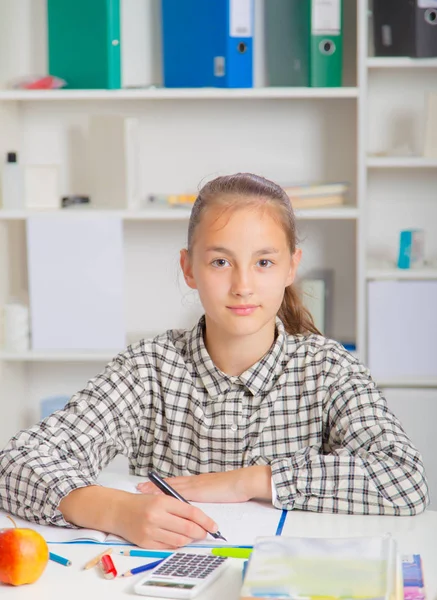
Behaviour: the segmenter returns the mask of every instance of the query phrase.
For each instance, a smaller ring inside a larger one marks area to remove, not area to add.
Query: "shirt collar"
[[[215,366],[206,348],[204,341],[205,318],[203,315],[190,334],[188,341],[188,352],[191,357],[193,365],[212,400],[216,400],[219,396],[228,392],[234,384],[239,384],[244,386],[254,395],[267,392],[271,389],[282,372],[284,367],[284,358],[286,353],[287,335],[282,322],[277,316],[276,321],[276,339],[267,353],[257,362],[239,376],[228,376]]]

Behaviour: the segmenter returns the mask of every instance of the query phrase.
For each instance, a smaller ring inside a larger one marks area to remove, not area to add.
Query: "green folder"
[[[333,0],[329,3],[318,0],[312,0],[310,63],[310,87],[341,87],[342,83],[343,39],[342,33],[343,27],[343,11],[342,0]],[[319,16],[316,15],[319,10]]]
[[[48,24],[48,39],[49,73],[66,80],[68,89],[119,89],[121,84],[120,25],[120,0],[47,0]]]
[[[343,39],[342,35],[343,19],[342,0],[266,0],[265,5],[265,20],[268,84],[272,86],[337,87],[342,86]]]

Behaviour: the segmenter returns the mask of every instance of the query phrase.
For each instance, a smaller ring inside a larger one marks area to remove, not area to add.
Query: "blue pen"
[[[174,553],[171,551],[159,551],[143,550],[135,549],[133,550],[119,550],[119,554],[125,556],[139,557],[148,558],[166,558]]]
[[[145,571],[150,570],[154,568],[164,561],[164,559],[161,559],[132,569],[129,571],[121,575],[121,577],[127,577],[141,573]]]
[[[49,559],[64,566],[71,566],[71,561],[61,556],[51,552],[49,552]]]

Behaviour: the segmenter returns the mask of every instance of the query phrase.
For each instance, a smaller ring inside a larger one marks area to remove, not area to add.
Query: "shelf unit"
[[[27,163],[60,161],[62,168],[62,193],[86,192],[86,139],[89,115],[97,111],[104,113],[115,112],[139,118],[141,131],[142,192],[145,198],[148,193],[190,193],[204,180],[223,173],[251,170],[284,184],[314,180],[351,181],[352,192],[347,206],[296,211],[304,254],[302,273],[315,267],[335,268],[336,276],[334,325],[338,339],[357,342],[357,354],[365,363],[367,338],[366,293],[368,280],[406,277],[391,269],[369,269],[368,256],[385,244],[394,249],[398,240],[388,238],[373,209],[381,204],[381,197],[394,181],[410,176],[423,179],[428,190],[437,179],[437,160],[414,157],[371,156],[385,149],[378,147],[378,128],[383,133],[388,99],[405,73],[412,80],[416,94],[417,84],[429,80],[430,69],[437,69],[437,60],[385,59],[368,57],[368,0],[345,1],[345,88],[271,88],[263,86],[244,90],[213,89],[71,90],[0,90],[0,153],[16,148]],[[189,209],[150,207],[142,210],[116,210],[70,209],[43,212],[46,217],[63,213],[69,218],[85,214],[95,217],[110,216],[122,219],[126,249],[126,294],[127,334],[191,325],[200,313],[199,305],[178,280],[177,250],[184,245]],[[52,393],[74,392],[115,354],[116,350],[89,352],[50,352],[0,353],[0,397],[15,397],[0,427],[0,444],[19,428],[35,420],[39,398]],[[25,231],[27,219],[43,211],[0,211],[0,306],[27,281]],[[11,26],[8,52],[1,54],[17,71],[14,75],[45,71],[44,29],[18,37]],[[413,380],[383,382],[385,387],[433,388]],[[33,9],[38,13],[37,26],[44,22],[45,0],[34,0]],[[407,277],[435,279],[435,271],[425,271]],[[20,39],[27,40],[18,56],[16,50]],[[381,119],[375,124],[372,116],[381,113]],[[383,212],[382,224],[391,222]],[[433,223],[425,210],[425,222]]]
[[[58,210],[35,210],[13,211],[0,210],[0,221],[19,220],[26,220],[32,216],[43,215],[46,217],[62,215],[72,218],[85,215],[97,218],[102,215],[120,218],[124,221],[188,221],[190,216],[190,210],[182,208],[162,207],[164,208],[146,208],[142,210],[98,210],[74,208]],[[297,218],[301,220],[353,220],[358,218],[359,212],[356,207],[343,206],[341,207],[325,208],[301,209],[295,211]]]
[[[367,67],[370,69],[428,69],[426,68],[435,69],[437,66],[437,58],[427,58],[419,59],[407,57],[369,57],[367,60]]]
[[[408,157],[384,157],[368,157],[366,162],[369,169],[437,169],[437,158],[428,158],[416,156]]]
[[[387,269],[379,268],[381,269],[369,269],[367,272],[367,279],[370,280],[437,280],[437,268],[408,269],[404,270],[395,268]]]
[[[358,89],[354,87],[330,88],[281,87],[263,87],[265,88],[237,89],[203,88],[193,89],[163,88],[111,90],[9,90],[0,91],[0,101],[19,102],[29,102],[34,101],[49,102],[72,101],[108,101],[131,100],[139,101],[154,100],[222,100],[271,99],[354,98],[358,98]]]

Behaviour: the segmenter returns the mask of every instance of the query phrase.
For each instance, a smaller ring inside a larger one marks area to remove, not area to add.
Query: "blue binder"
[[[162,0],[162,13],[164,85],[168,87],[204,87],[249,88],[253,87],[253,0],[216,0],[212,2],[203,0]]]

